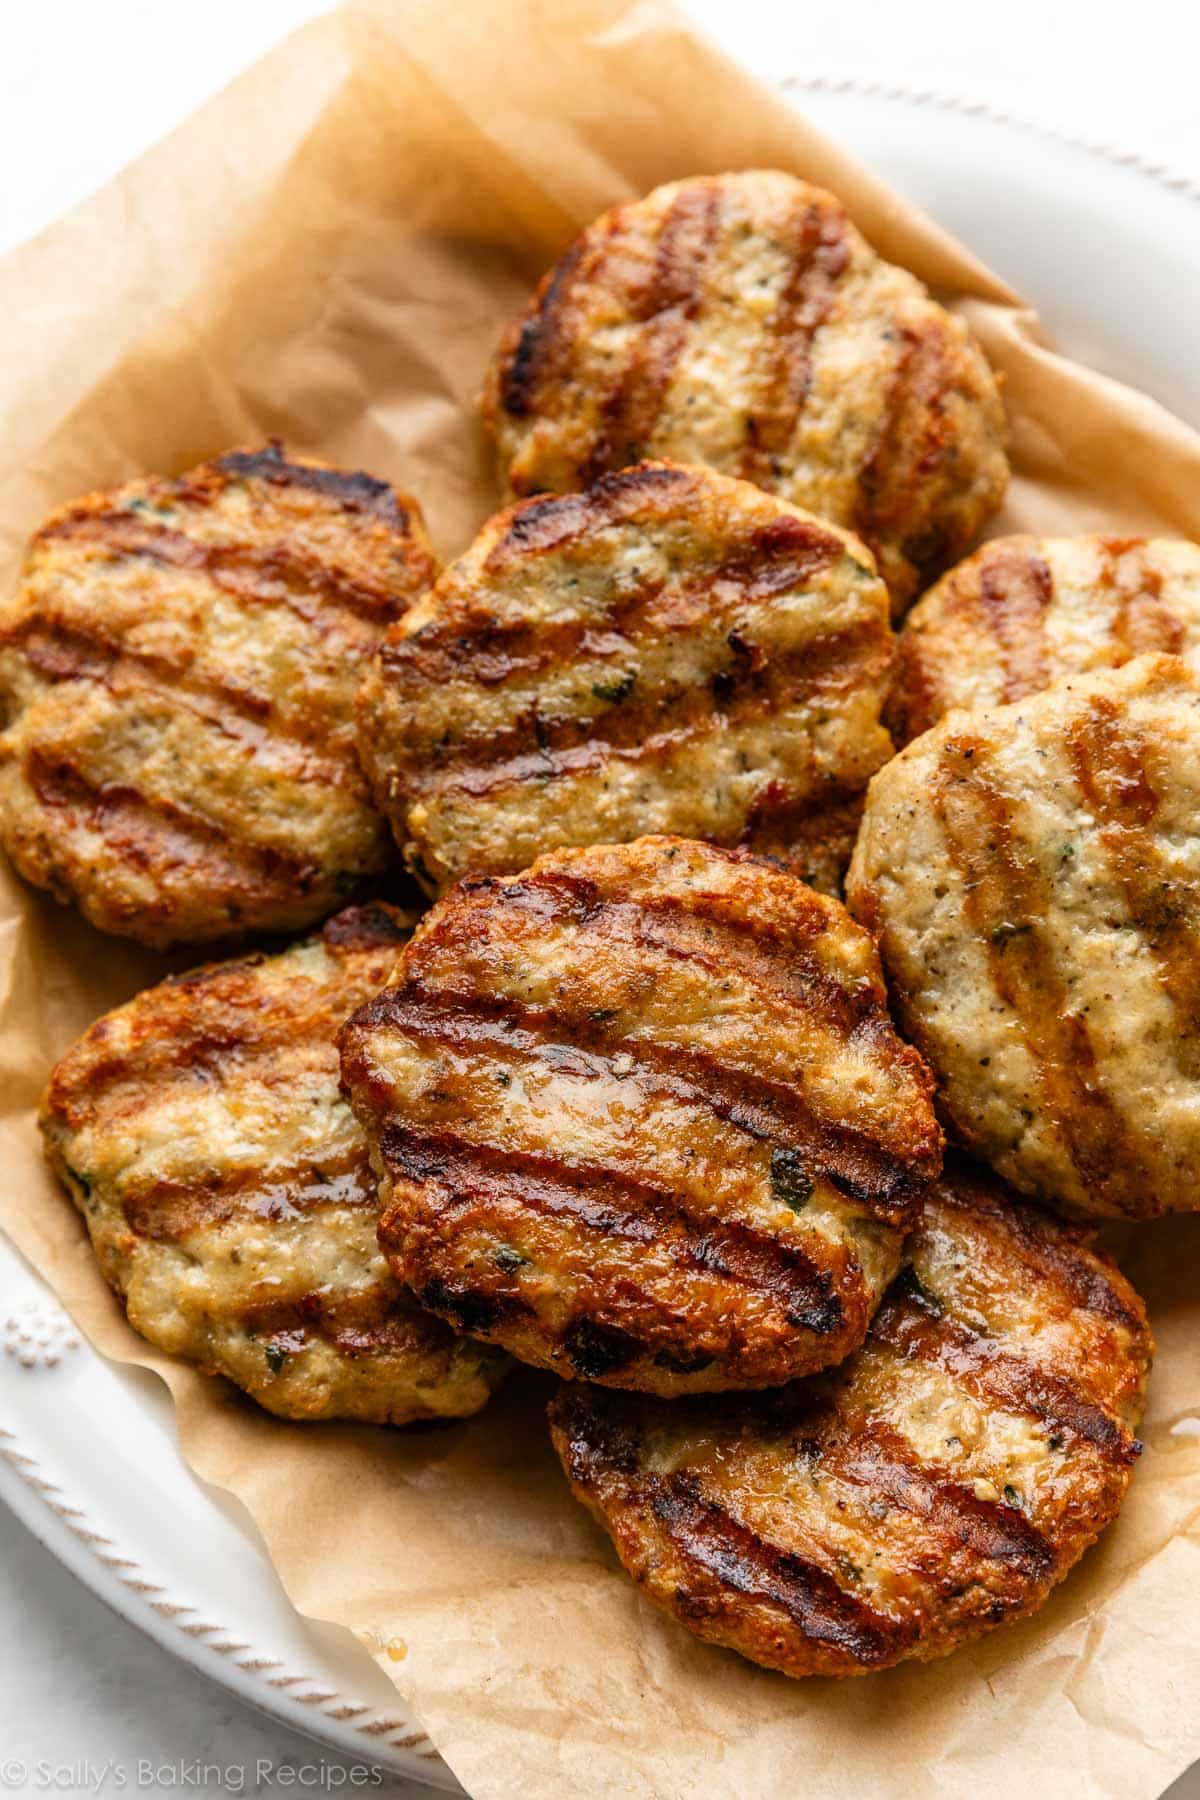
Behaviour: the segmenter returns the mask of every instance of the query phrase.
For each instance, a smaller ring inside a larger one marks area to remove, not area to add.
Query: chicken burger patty
[[[485,387],[483,409],[507,487],[516,496],[586,489],[598,476],[651,456],[711,465],[858,532],[874,550],[898,608],[969,547],[1006,488],[1005,423],[996,380],[963,322],[935,303],[917,278],[875,255],[832,195],[780,172],[754,171],[678,181],[604,214],[568,248],[502,342]]]
[[[415,505],[370,476],[288,458],[274,443],[261,451],[230,453],[175,480],[148,478],[82,500],[55,514],[33,539],[17,590],[0,611],[0,836],[21,875],[80,906],[93,925],[159,947],[255,929],[298,929],[326,914],[385,863],[388,834],[372,805],[354,750],[354,698],[363,667],[387,627],[431,580],[436,569]]]
[[[342,1033],[343,1079],[374,1150],[384,1206],[379,1238],[394,1271],[443,1317],[557,1373],[665,1394],[769,1385],[838,1360],[859,1343],[899,1259],[902,1235],[923,1182],[940,1167],[940,1135],[931,1110],[927,1071],[889,1023],[873,944],[840,907],[769,864],[689,841],[650,837],[630,845],[551,853],[520,877],[465,880],[423,920],[388,987],[353,1016]]]
[[[1185,541],[1103,536],[1056,538],[1017,536],[992,540],[946,575],[912,609],[901,632],[887,716],[898,741],[904,743],[933,726],[951,708],[975,709],[1022,699],[1063,677],[1121,665],[1137,655],[1152,652],[1179,654],[1194,662],[1200,655],[1200,546]]]
[[[872,784],[846,888],[851,911],[877,936],[898,1019],[938,1076],[941,1102],[962,1141],[1025,1192],[1083,1214],[1140,1217],[1200,1207],[1200,679],[1179,658],[1146,655],[1121,667],[1065,680],[1027,700],[974,713],[953,712],[889,764]]]
[[[377,1192],[364,1138],[339,1088],[335,1032],[348,1013],[386,982],[411,923],[404,915],[379,905],[344,910],[317,935],[281,953],[212,965],[154,987],[95,1023],[59,1061],[43,1101],[42,1122],[49,1157],[83,1215],[103,1274],[124,1304],[131,1325],[154,1345],[227,1377],[272,1412],[295,1419],[350,1418],[391,1424],[472,1413],[484,1405],[505,1364],[494,1350],[461,1337],[424,1310],[392,1278],[376,1244]]]
[[[490,521],[471,548],[387,634],[360,698],[360,755],[412,869],[435,892],[465,873],[512,873],[558,846],[624,842],[654,831],[762,848],[833,889],[844,871],[866,782],[893,750],[879,718],[894,646],[886,591],[858,540],[743,483],[700,469],[650,463],[600,480],[587,494],[528,501]]]
[[[562,1389],[550,1408],[554,1442],[574,1491],[609,1534],[625,1567],[650,1600],[701,1637],[792,1676],[862,1674],[910,1658],[937,1659],[993,1627],[1033,1612],[1117,1514],[1141,1447],[1131,1435],[1138,1423],[1153,1345],[1141,1302],[1111,1262],[1088,1247],[1084,1233],[1059,1225],[992,1179],[952,1163],[921,1211],[905,1260],[860,1350],[832,1374],[749,1399],[689,1399],[674,1403],[580,1386]]]

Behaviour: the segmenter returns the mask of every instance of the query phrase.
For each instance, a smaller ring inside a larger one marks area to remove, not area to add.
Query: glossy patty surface
[[[260,451],[230,453],[175,480],[150,478],[83,499],[53,516],[32,541],[18,589],[0,611],[0,836],[22,876],[81,906],[94,925],[159,946],[257,928],[292,929],[318,920],[386,861],[387,833],[372,804],[354,751],[354,699],[363,666],[386,628],[430,581],[436,569],[415,505],[369,476],[288,458],[273,444]]]
[[[496,441],[502,475],[514,495],[585,488],[600,475],[650,456],[704,464],[750,481],[859,533],[872,547],[898,606],[968,548],[1007,485],[1003,411],[994,377],[962,323],[934,302],[915,277],[875,255],[832,195],[779,172],[755,171],[679,181],[604,214],[570,246],[502,342],[484,394],[484,417]]]
[[[1141,1302],[1110,1261],[998,1183],[952,1162],[923,1209],[906,1251],[906,1267],[890,1289],[862,1349],[832,1374],[749,1399],[662,1401],[577,1386],[563,1389],[551,1408],[552,1435],[574,1491],[611,1535],[622,1562],[648,1597],[698,1635],[793,1676],[860,1674],[909,1658],[937,1658],[1001,1623],[1035,1611],[1120,1508],[1139,1449],[1134,1439],[1152,1347]]]
[[[954,712],[889,764],[872,784],[846,891],[852,910],[878,937],[898,1017],[938,1076],[942,1103],[962,1140],[1025,1191],[1083,1213],[1140,1217],[1200,1206],[1200,679],[1178,658],[1146,656],[1115,669],[1068,680],[1025,701],[976,713]]]
[[[343,1077],[376,1153],[385,1208],[379,1238],[396,1274],[443,1316],[561,1374],[665,1393],[767,1385],[841,1358],[860,1341],[891,1274],[920,1183],[940,1166],[940,1141],[921,1060],[897,1039],[888,1018],[873,944],[840,907],[770,865],[686,841],[649,837],[632,845],[548,854],[520,877],[467,880],[425,917],[389,987],[350,1019],[342,1035]]]
[[[364,1138],[339,1088],[335,1033],[349,1012],[387,981],[411,921],[389,907],[351,908],[327,922],[322,933],[278,955],[215,964],[151,989],[90,1027],[56,1067],[42,1106],[48,1155],[84,1216],[102,1272],[124,1303],[131,1325],[156,1346],[225,1375],[273,1412],[300,1419],[346,1417],[394,1424],[473,1412],[484,1404],[504,1364],[493,1350],[459,1337],[394,1282],[376,1244],[377,1192]]]
[[[652,832],[763,846],[831,887],[845,868],[862,792],[893,746],[879,719],[893,650],[887,593],[862,543],[748,485],[696,468],[649,463],[601,480],[587,494],[532,500],[498,516],[384,639],[360,700],[360,752],[413,870],[436,890],[465,873],[515,872],[558,846],[625,841]]]
[[[1123,664],[1136,655],[1153,652],[1179,654],[1194,662],[1200,654],[1200,547],[1187,541],[1097,536],[1067,538],[1016,536],[991,540],[944,577],[911,609],[901,633],[887,717],[900,744],[927,730],[952,708],[975,709],[1022,699],[1065,676]]]

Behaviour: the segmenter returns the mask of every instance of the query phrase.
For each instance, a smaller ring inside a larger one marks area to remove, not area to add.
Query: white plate
[[[85,1584],[163,1647],[244,1699],[345,1754],[372,1757],[396,1772],[451,1790],[457,1785],[376,1666],[345,1632],[301,1620],[291,1608],[256,1535],[238,1508],[192,1478],[178,1453],[171,1404],[161,1383],[146,1372],[110,1365],[85,1345],[41,1283],[0,1238],[0,1496]],[[962,101],[819,77],[784,84],[808,116],[937,218],[1038,306],[1060,348],[1146,390],[1200,426],[1200,361],[1193,354],[1193,301],[1200,288],[1200,188],[1107,151],[1068,143],[1048,130],[1008,120]],[[1193,1769],[1178,1791],[1200,1795]]]
[[[172,1402],[163,1384],[149,1372],[110,1363],[91,1349],[22,1258],[0,1236],[0,1494],[42,1543],[94,1592],[161,1646],[260,1709],[360,1762],[371,1760],[408,1777],[460,1791],[422,1731],[407,1716],[388,1680],[347,1632],[304,1620],[292,1608],[250,1522],[237,1503],[194,1478],[178,1450]]]

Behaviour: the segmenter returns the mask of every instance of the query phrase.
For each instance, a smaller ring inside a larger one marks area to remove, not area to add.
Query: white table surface
[[[1139,0],[1135,19],[1108,0],[1012,0],[988,10],[949,0],[800,0],[686,0],[693,17],[759,73],[851,77],[964,96],[1143,157],[1193,180],[1200,179],[1200,119],[1195,74],[1200,14],[1182,0]],[[17,1758],[31,1771],[20,1791],[76,1796],[122,1792],[378,1792],[418,1800],[432,1791],[363,1769],[351,1783],[351,1765],[250,1710],[156,1648],[84,1590],[0,1506],[0,1767]],[[326,9],[324,0],[211,0],[194,10],[162,0],[7,0],[0,13],[0,253],[106,180],[294,26]],[[1200,1800],[1200,1769],[1172,1789],[1173,1800]],[[161,1772],[143,1781],[139,1763]]]

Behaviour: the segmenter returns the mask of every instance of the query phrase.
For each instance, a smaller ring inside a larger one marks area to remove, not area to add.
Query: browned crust
[[[852,487],[856,497],[837,521],[860,531],[875,552],[899,607],[968,548],[1005,487],[1003,414],[994,378],[974,342],[916,281],[878,263],[833,195],[774,172],[755,171],[686,180],[604,214],[567,249],[502,339],[483,396],[484,420],[500,447],[502,472],[512,494],[584,488],[596,475],[652,455],[699,457],[687,404],[673,412],[673,377],[697,343],[720,338],[727,309],[735,307],[741,258],[756,239],[783,265],[779,292],[750,326],[742,313],[738,329],[751,331],[750,370],[726,406],[714,465],[823,512],[795,445],[798,423],[813,403],[813,364],[823,337],[862,328],[861,307],[878,331],[878,415]],[[599,327],[626,333],[621,349],[593,363],[589,349]],[[716,407],[720,391],[692,371],[686,398]],[[846,455],[836,436],[825,452],[834,464]],[[728,429],[732,411],[744,415],[740,435]]]
[[[307,943],[277,958],[255,955],[203,967],[159,984],[95,1023],[58,1062],[43,1099],[41,1119],[48,1155],[86,1221],[103,1274],[148,1339],[232,1379],[269,1410],[291,1417],[356,1417],[397,1424],[476,1410],[503,1367],[493,1353],[465,1345],[389,1277],[375,1251],[377,1188],[365,1141],[349,1119],[314,1134],[309,1120],[338,1103],[335,1032],[351,1008],[384,982],[412,928],[412,916],[379,902],[347,909],[326,923],[320,938],[326,960],[317,964]],[[152,1149],[181,1105],[216,1089],[225,1097],[237,1124],[232,1153],[218,1137],[199,1162],[168,1158],[168,1175]],[[137,1142],[146,1146],[140,1167],[113,1169],[109,1141]],[[294,1091],[299,1093],[295,1149],[282,1142],[278,1126]],[[178,1265],[187,1270],[175,1288],[169,1271]],[[325,1274],[332,1247],[335,1276]]]
[[[793,1676],[861,1674],[909,1658],[937,1658],[1005,1621],[1033,1612],[1117,1513],[1140,1448],[1129,1432],[1139,1413],[1152,1347],[1143,1307],[1109,1260],[983,1173],[956,1162],[946,1170],[909,1245],[910,1259],[859,1353],[833,1375],[735,1405],[718,1399],[663,1402],[580,1387],[563,1388],[550,1406],[552,1437],[573,1490],[613,1539],[623,1564],[649,1598],[698,1635]],[[1002,1461],[1007,1438],[994,1424],[1002,1418],[1033,1434],[1038,1465],[1018,1464],[1020,1488],[970,1477],[957,1437],[938,1456],[918,1447],[930,1407],[925,1370],[932,1365],[945,1386],[947,1418],[959,1418],[950,1396],[979,1403]],[[935,1269],[948,1290],[937,1300],[924,1287]]]
[[[715,187],[701,184],[682,189],[669,210],[657,242],[648,280],[635,285],[630,295],[630,312],[642,325],[634,355],[617,373],[600,403],[601,426],[582,471],[581,486],[641,459],[664,393],[702,304],[704,268],[714,246],[721,200]],[[538,395],[539,404],[545,401],[545,388]]]
[[[1097,667],[1117,666],[1144,652],[1181,653],[1195,632],[1186,563],[1166,581],[1160,553],[1184,548],[1139,537],[1095,536],[1061,540],[1017,534],[992,540],[961,562],[924,595],[908,617],[900,634],[885,721],[901,746],[931,728],[952,708],[1006,703],[1023,699],[1062,677]],[[1094,597],[1084,629],[1053,638],[1052,625],[1061,609],[1078,607],[1072,586]],[[1199,559],[1192,580],[1200,580]]]
[[[437,890],[468,871],[514,873],[542,850],[664,829],[727,844],[747,841],[835,890],[847,859],[856,800],[891,746],[878,720],[893,646],[886,593],[858,540],[706,470],[649,462],[599,479],[585,493],[527,500],[490,520],[471,549],[437,581],[424,602],[387,634],[359,698],[359,749],[377,799],[419,880]],[[563,605],[547,609],[542,596],[562,591]],[[579,586],[589,589],[586,604],[570,598]]]
[[[947,740],[933,781],[932,798],[952,863],[966,878],[965,903],[969,924],[986,947],[992,985],[1020,1020],[1021,1038],[1038,1066],[1045,1100],[1069,1140],[1072,1159],[1098,1201],[1119,1191],[1137,1160],[1130,1132],[1099,1075],[1088,1021],[1073,1007],[1056,960],[1048,954],[1042,931],[1053,899],[1036,857],[1013,828],[1014,801],[1001,782],[991,777],[988,742],[968,729]]]
[[[1175,1013],[1181,1045],[1187,1046],[1200,1029],[1200,918],[1191,885],[1180,879],[1154,829],[1163,798],[1155,788],[1155,747],[1129,729],[1120,705],[1108,696],[1096,696],[1071,728],[1069,748],[1077,782],[1094,818],[1109,865],[1123,889],[1129,919],[1149,949],[1162,988]]]
[[[343,470],[324,464],[288,458],[279,439],[272,439],[260,450],[229,452],[213,461],[213,470],[240,480],[262,479],[276,485],[304,487],[335,500],[341,507],[373,513],[401,532],[409,530],[411,502],[403,502],[392,485],[361,470]]]
[[[434,1311],[557,1372],[665,1393],[769,1384],[836,1360],[860,1340],[875,1302],[861,1264],[857,1228],[894,1244],[940,1154],[924,1067],[891,1031],[866,938],[850,937],[844,911],[765,863],[678,840],[648,839],[628,847],[550,854],[519,878],[465,881],[428,915],[390,986],[355,1014],[341,1034],[343,1079],[369,1135],[389,1192],[379,1239],[393,1267]],[[794,1069],[808,1040],[871,1065],[888,1095],[886,1115],[843,1109]],[[739,991],[762,1012],[757,1043],[669,1029],[654,1010],[667,990],[700,1011]],[[588,1093],[618,1095],[628,1149],[620,1153],[557,1109],[589,1105]],[[708,1137],[728,1160],[729,1208],[685,1174],[688,1157]],[[521,968],[560,954],[571,973],[548,999],[514,990]],[[843,1221],[827,1235],[790,1226],[814,1194]],[[668,1149],[669,1117],[694,1121],[687,1139]],[[692,886],[669,890],[680,869]]]
[[[789,247],[790,274],[780,301],[768,320],[769,345],[762,389],[746,423],[746,441],[738,473],[770,490],[779,472],[779,459],[787,449],[810,392],[813,369],[813,343],[819,329],[827,322],[839,285],[850,267],[853,229],[844,213],[818,190],[809,190],[810,196],[788,220],[792,242]]]
[[[1200,902],[1197,891],[1194,764],[1200,696],[1195,670],[1165,654],[1066,680],[1011,706],[952,713],[884,770],[871,792],[848,885],[852,909],[880,943],[901,1027],[939,1074],[941,1107],[960,1141],[1024,1190],[1077,1216],[1149,1217],[1196,1209],[1200,1142],[1194,1124],[1200,1018]]]
[[[21,874],[64,899],[75,899],[95,925],[161,947],[255,928],[288,929],[311,924],[386,863],[386,841],[354,753],[352,725],[356,666],[437,570],[415,505],[372,476],[288,456],[275,439],[262,449],[231,452],[174,480],[152,477],[62,507],[33,538],[18,593],[0,615],[0,712],[8,715],[0,746],[0,835]],[[238,612],[254,615],[263,655],[228,666],[227,640]],[[273,669],[277,647],[287,640],[286,678]],[[230,771],[221,784],[206,777],[216,766]],[[239,783],[256,801],[238,806]]]

